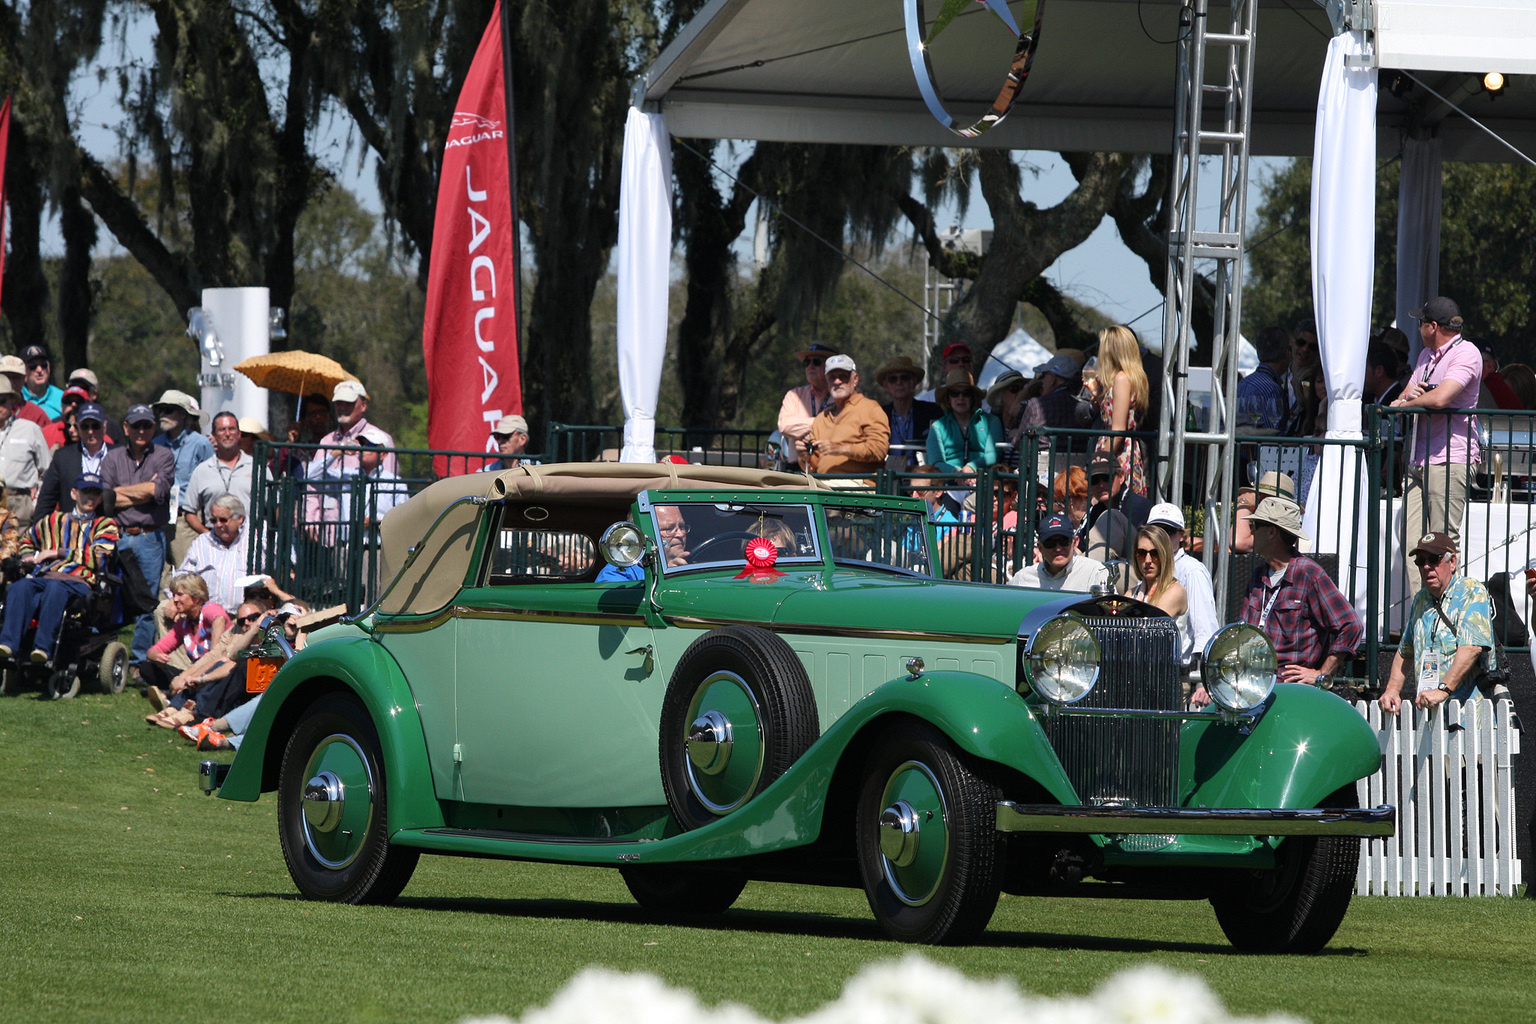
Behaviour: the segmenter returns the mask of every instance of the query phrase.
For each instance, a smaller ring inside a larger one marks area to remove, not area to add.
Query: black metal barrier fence
[[[1289,475],[1299,500],[1312,505],[1307,521],[1317,543],[1312,552],[1365,615],[1367,642],[1359,672],[1374,681],[1397,643],[1407,605],[1421,584],[1407,552],[1428,531],[1459,534],[1461,571],[1494,584],[1496,622],[1503,613],[1501,638],[1511,650],[1526,650],[1526,632],[1515,623],[1525,608],[1522,571],[1536,558],[1535,412],[1486,409],[1447,413],[1366,406],[1361,440],[1274,436],[1258,430],[1239,434],[1238,484],[1209,504],[1201,497],[1214,448],[1199,443],[1188,446],[1184,494],[1165,497],[1183,508],[1196,558],[1225,546],[1231,550],[1224,617],[1234,618],[1253,569],[1250,532],[1232,517],[1238,504],[1253,504],[1240,490],[1272,471]],[[377,523],[388,510],[435,479],[492,466],[497,457],[483,453],[259,444],[252,507],[252,564],[313,604],[362,607],[380,590]],[[1148,479],[1156,486],[1156,436],[1080,429],[1030,429],[993,465],[973,475],[914,473],[922,457],[917,449],[898,451],[875,476],[827,477],[843,488],[924,497],[939,528],[939,560],[946,577],[1002,583],[1035,557],[1034,534],[1042,514],[1060,510],[1080,523],[1096,502],[1086,467],[1104,438],[1130,439],[1141,445]],[[683,453],[691,462],[770,468],[775,457],[768,431],[657,429],[657,451]],[[524,456],[535,461],[616,460],[622,434],[616,428],[554,424],[545,439],[549,456]],[[1478,461],[1457,454],[1474,440]]]

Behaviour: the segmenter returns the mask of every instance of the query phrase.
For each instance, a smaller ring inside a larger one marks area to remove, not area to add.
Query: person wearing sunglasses
[[[1258,563],[1249,581],[1239,620],[1257,627],[1271,639],[1280,668],[1278,681],[1329,686],[1337,669],[1354,654],[1364,637],[1362,619],[1318,563],[1302,555],[1311,544],[1302,524],[1302,509],[1296,502],[1280,497],[1265,497],[1248,518]],[[1203,691],[1197,691],[1195,701],[1198,706]]]
[[[889,448],[889,424],[884,412],[878,404],[860,393],[858,371],[854,359],[839,353],[826,360],[825,373],[832,403],[814,419],[807,439],[797,445],[801,463],[809,472],[832,474],[874,474],[884,467]]]
[[[1410,666],[1417,683],[1412,705],[1427,709],[1452,699],[1464,701],[1479,699],[1478,678],[1498,668],[1492,621],[1492,602],[1488,589],[1481,581],[1458,574],[1458,548],[1455,540],[1443,532],[1424,534],[1410,552],[1422,584],[1411,603],[1401,644],[1393,659],[1389,677],[1378,705],[1387,713],[1397,713],[1403,704],[1401,695]]]
[[[907,471],[920,462],[929,428],[943,413],[935,402],[916,399],[915,395],[925,376],[925,370],[908,356],[898,356],[877,369],[875,377],[877,384],[891,396],[891,401],[881,406],[890,424],[892,456],[900,458],[901,464],[893,468]]]
[[[1108,567],[1079,553],[1076,533],[1069,518],[1060,513],[1047,516],[1040,521],[1036,533],[1037,562],[1022,568],[1007,581],[1009,585],[1040,589],[1089,592],[1095,587],[1110,588],[1110,573]]]
[[[74,508],[70,485],[83,473],[99,473],[106,454],[113,446],[106,432],[107,417],[102,407],[93,401],[79,405],[74,414],[78,436],[77,443],[65,444],[54,453],[40,485],[34,519],[41,520],[56,510],[68,512]]]
[[[1459,528],[1465,510],[1471,465],[1482,461],[1476,417],[1453,412],[1476,407],[1480,402],[1483,359],[1476,346],[1463,341],[1463,319],[1454,300],[1439,295],[1411,313],[1418,321],[1423,346],[1406,386],[1391,406],[1395,408],[1432,410],[1430,415],[1415,416],[1411,426],[1414,436],[1404,497],[1404,536],[1415,536],[1439,532],[1459,541]]]
[[[813,342],[793,356],[803,365],[806,384],[788,390],[783,397],[777,421],[777,428],[783,440],[782,453],[786,462],[794,465],[799,459],[798,445],[809,437],[811,426],[816,416],[833,404],[825,373],[826,360],[837,354],[835,350],[819,342]]]
[[[244,601],[249,532],[245,528],[247,512],[244,502],[234,492],[216,495],[208,504],[206,512],[206,531],[198,535],[177,567],[177,573],[195,573],[203,579],[214,601],[223,608],[236,608]]]

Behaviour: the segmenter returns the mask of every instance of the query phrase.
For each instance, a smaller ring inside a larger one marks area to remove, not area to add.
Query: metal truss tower
[[[1159,440],[1164,498],[1183,505],[1187,467],[1186,444],[1198,443],[1210,448],[1199,499],[1207,514],[1205,560],[1212,570],[1218,608],[1225,607],[1230,543],[1230,516],[1237,460],[1235,405],[1240,331],[1256,16],[1259,0],[1230,0],[1227,31],[1214,31],[1209,23],[1211,0],[1188,0],[1181,12],[1177,62],[1175,121],[1163,332],[1165,373]],[[1189,353],[1192,346],[1197,261],[1214,261],[1211,417],[1203,433],[1187,429]],[[1201,213],[1197,197],[1201,160],[1220,160],[1220,196],[1216,206]]]

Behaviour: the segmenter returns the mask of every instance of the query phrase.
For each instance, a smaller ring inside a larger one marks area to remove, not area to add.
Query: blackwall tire
[[[350,694],[328,694],[305,711],[286,746],[279,775],[278,818],[280,845],[291,876],[305,898],[353,904],[378,904],[391,902],[408,883],[419,857],[419,851],[390,844],[387,831],[387,782],[377,732],[365,708]]]
[[[1241,873],[1221,884],[1210,900],[1221,928],[1235,948],[1248,953],[1317,953],[1335,934],[1348,908],[1354,890],[1361,843],[1359,837],[1333,836],[1307,837],[1293,835],[1276,848],[1277,866],[1270,870]],[[1334,793],[1320,806],[1345,808],[1358,806],[1353,784]]]
[[[1004,868],[1004,848],[994,825],[1000,790],[974,773],[946,737],[926,723],[907,723],[890,730],[869,755],[856,812],[855,835],[860,870],[869,904],[878,922],[891,937],[901,941],[930,944],[966,943],[985,929],[996,907]]]
[[[670,916],[713,915],[723,913],[732,906],[746,885],[746,877],[738,872],[714,869],[690,864],[657,864],[653,865],[629,865],[620,869],[624,881],[635,901],[643,908],[655,914]]]
[[[731,626],[712,631],[691,644],[679,661],[663,700],[659,737],[660,764],[668,807],[684,829],[699,828],[734,811],[783,774],[819,737],[819,723],[814,695],[802,663],[781,637],[754,626]]]

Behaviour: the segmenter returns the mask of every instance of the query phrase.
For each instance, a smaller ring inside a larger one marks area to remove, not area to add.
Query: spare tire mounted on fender
[[[784,773],[819,736],[819,723],[814,694],[802,663],[784,640],[764,628],[737,625],[714,630],[695,641],[683,654],[669,683],[662,708],[659,739],[661,771],[669,808],[684,829],[698,828],[734,811]]]

